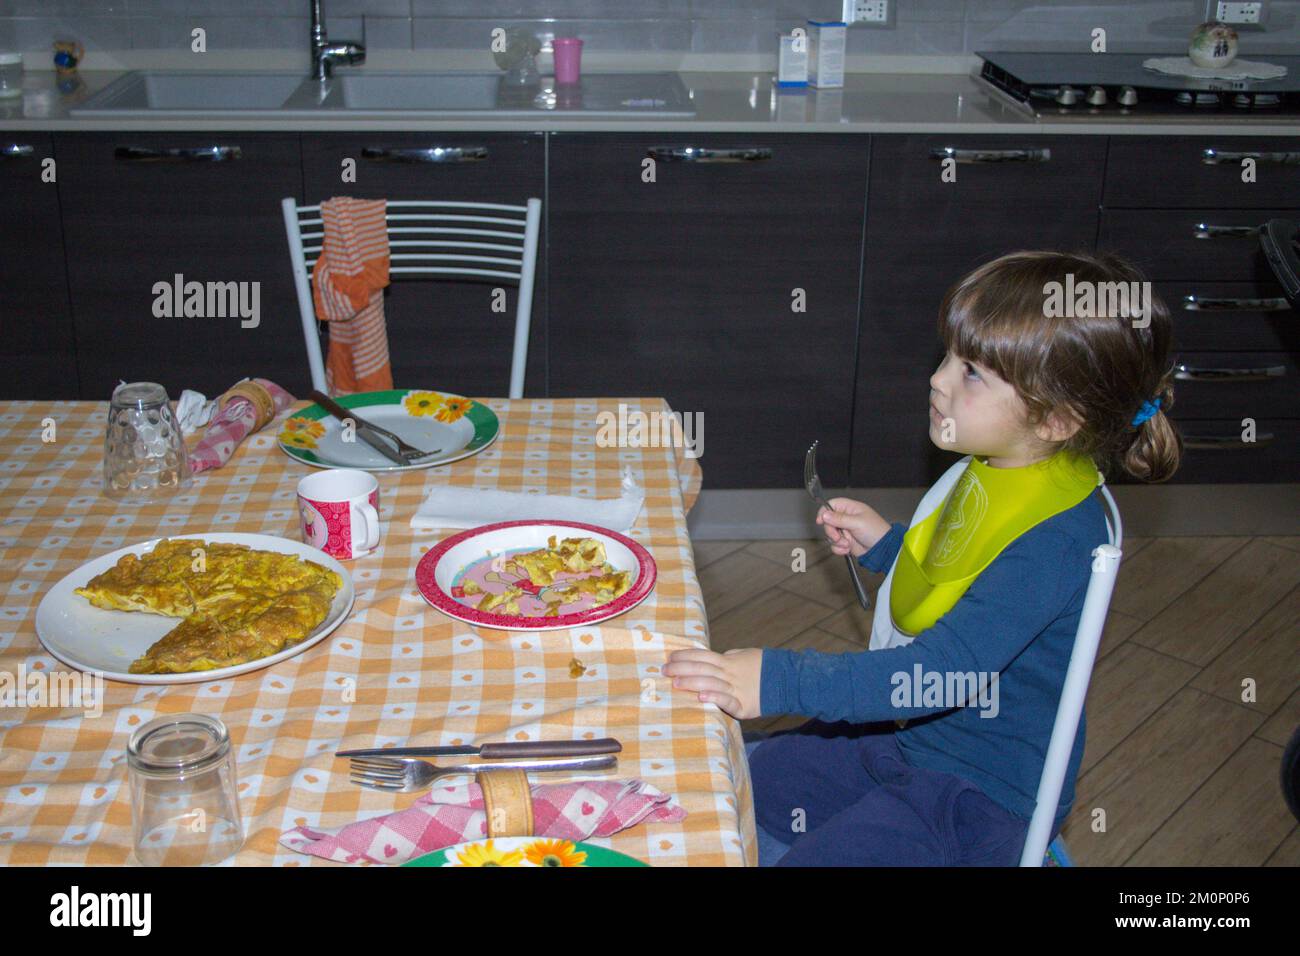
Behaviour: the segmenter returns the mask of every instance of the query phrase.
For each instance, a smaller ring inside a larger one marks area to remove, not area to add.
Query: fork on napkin
[[[280,842],[293,850],[338,862],[399,864],[439,849],[485,837],[488,830],[482,790],[477,783],[440,785],[403,810],[329,830],[300,826],[281,835]],[[579,842],[590,837],[605,837],[643,822],[680,822],[688,813],[671,796],[638,779],[617,781],[591,781],[530,785],[535,835]]]

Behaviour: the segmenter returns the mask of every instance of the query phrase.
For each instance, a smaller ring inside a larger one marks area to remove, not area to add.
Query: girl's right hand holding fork
[[[890,524],[869,505],[852,499],[837,497],[828,500],[832,510],[822,507],[816,517],[817,524],[822,525],[833,552],[838,555],[852,554],[855,559],[871,549],[890,529]]]

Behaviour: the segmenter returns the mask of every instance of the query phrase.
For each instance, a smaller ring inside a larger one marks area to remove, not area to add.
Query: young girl
[[[925,497],[912,526],[888,523],[866,503],[836,497],[817,516],[836,554],[853,554],[868,570],[890,572],[880,591],[869,651],[842,655],[768,648],[676,651],[663,670],[677,688],[692,691],[738,719],[789,713],[818,717],[800,730],[749,745],[761,862],[785,865],[1015,865],[1022,850],[1091,570],[1091,551],[1107,539],[1097,471],[1117,466],[1143,481],[1162,481],[1176,470],[1182,444],[1166,414],[1171,405],[1170,318],[1132,267],[1110,256],[1019,251],[977,268],[948,292],[940,310],[940,334],[947,354],[930,380],[929,435],[937,447],[966,454]],[[1081,720],[1055,820],[1054,837],[1071,808],[1086,734]]]

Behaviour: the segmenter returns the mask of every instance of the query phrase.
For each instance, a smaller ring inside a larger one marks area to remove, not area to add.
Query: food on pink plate
[[[592,538],[565,538],[557,544],[555,536],[550,536],[546,548],[489,554],[465,567],[454,579],[451,592],[457,600],[484,613],[528,617],[556,617],[579,612],[609,603],[626,593],[631,586],[632,571],[616,571],[607,561],[603,542]]]

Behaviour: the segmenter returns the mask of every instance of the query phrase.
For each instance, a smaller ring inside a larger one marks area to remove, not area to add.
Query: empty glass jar
[[[121,385],[115,389],[110,404],[104,454],[104,491],[107,496],[127,502],[144,503],[168,498],[193,482],[180,426],[171,408],[165,389],[156,383],[141,382]]]
[[[138,729],[130,739],[127,752],[135,854],[142,864],[153,866],[192,866],[217,864],[238,851],[244,841],[234,761],[227,729],[221,719],[201,714],[178,714],[156,718]]]

